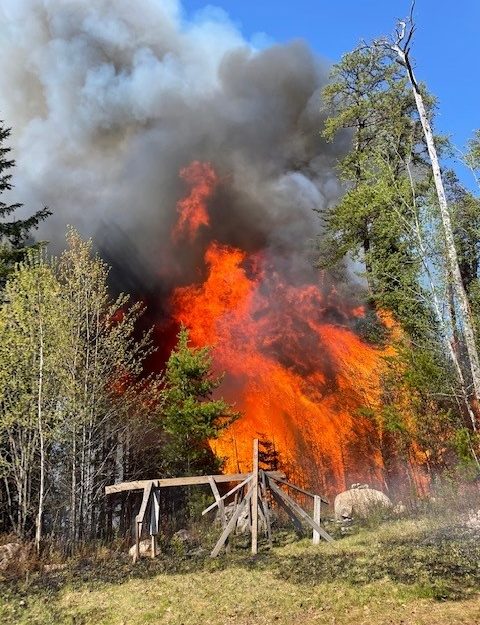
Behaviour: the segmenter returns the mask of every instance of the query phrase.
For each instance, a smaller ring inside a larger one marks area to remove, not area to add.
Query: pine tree
[[[417,336],[431,326],[431,315],[420,280],[423,262],[415,232],[428,186],[424,157],[425,147],[413,97],[401,70],[391,63],[382,51],[359,48],[348,54],[332,69],[331,82],[324,90],[325,109],[328,113],[323,134],[330,141],[342,130],[352,132],[352,148],[339,163],[340,174],[348,189],[341,200],[324,215],[325,231],[319,242],[319,266],[329,268],[348,254],[363,263],[371,301],[378,307],[390,310],[402,326]],[[415,174],[415,198],[412,197],[413,170]]]
[[[220,460],[214,457],[208,444],[209,440],[214,439],[240,415],[224,399],[213,399],[213,393],[221,384],[223,377],[212,375],[212,361],[211,350],[207,347],[197,348],[190,346],[188,330],[183,326],[178,335],[178,341],[167,362],[164,377],[162,426],[169,437],[162,451],[165,461],[165,470],[179,475],[218,471],[220,467]]]
[[[0,200],[0,287],[4,284],[5,280],[15,263],[23,259],[29,246],[28,238],[32,230],[36,229],[41,221],[48,217],[51,213],[50,209],[44,208],[25,219],[11,219],[14,213],[23,206],[19,203],[8,204]],[[15,166],[15,161],[8,157],[12,149],[4,145],[10,134],[12,129],[5,127],[4,122],[0,122],[0,195],[13,189],[11,169]]]

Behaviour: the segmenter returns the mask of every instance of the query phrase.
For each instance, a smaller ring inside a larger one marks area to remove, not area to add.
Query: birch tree
[[[93,250],[92,240],[84,241],[74,229],[68,229],[67,246],[58,263],[58,277],[71,320],[71,330],[64,361],[68,379],[66,404],[70,415],[65,425],[65,453],[70,475],[64,475],[65,486],[70,493],[69,501],[64,501],[72,541],[94,535],[100,530],[105,512],[104,488],[107,483],[127,477],[128,448],[135,444],[135,437],[147,437],[155,422],[154,416],[159,404],[159,380],[157,376],[144,376],[144,362],[153,350],[150,333],[137,333],[137,325],[143,309],[141,304],[131,304],[128,297],[122,294],[115,298],[110,295],[108,284],[109,268]]]
[[[38,550],[42,539],[43,523],[47,485],[46,479],[48,466],[49,449],[56,439],[64,413],[62,398],[63,373],[62,352],[65,348],[68,331],[68,318],[59,285],[50,266],[46,263],[41,253],[31,252],[26,260],[17,267],[5,287],[5,301],[0,310],[0,430],[3,455],[2,463],[4,484],[11,506],[11,523],[16,533],[21,536],[28,532],[31,525],[35,526],[35,543]]]

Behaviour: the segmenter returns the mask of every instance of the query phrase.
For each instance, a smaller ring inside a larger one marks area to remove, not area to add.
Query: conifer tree
[[[188,329],[182,326],[178,335],[178,341],[167,362],[164,377],[162,426],[169,437],[162,451],[167,463],[166,469],[179,475],[215,471],[219,470],[219,461],[212,453],[208,445],[209,440],[217,438],[223,429],[229,426],[239,415],[225,400],[213,398],[213,393],[221,384],[223,376],[215,376],[212,372],[212,359],[210,347],[197,348],[190,346]]]
[[[13,219],[14,213],[23,206],[19,203],[7,204],[0,199],[0,287],[4,284],[6,277],[15,263],[25,257],[25,253],[29,246],[28,241],[31,231],[37,228],[40,222],[50,215],[51,211],[46,208],[41,209],[25,219]],[[0,196],[13,188],[11,170],[16,162],[8,156],[12,150],[4,144],[12,131],[0,121]]]

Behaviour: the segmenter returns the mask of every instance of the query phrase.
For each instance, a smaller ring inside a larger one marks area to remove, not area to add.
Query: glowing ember
[[[180,176],[187,184],[191,185],[191,190],[189,195],[178,202],[177,209],[179,216],[178,221],[173,232],[174,241],[186,236],[190,240],[194,239],[200,227],[209,225],[209,217],[206,203],[213,193],[217,182],[217,176],[211,165],[212,164],[195,161],[180,171]]]

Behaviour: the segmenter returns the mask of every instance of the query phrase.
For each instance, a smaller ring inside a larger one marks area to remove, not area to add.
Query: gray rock
[[[139,549],[140,557],[152,554],[151,553],[151,539],[149,538],[140,541],[139,545]],[[133,559],[134,562],[136,562],[136,545],[134,544],[129,550],[129,554]]]
[[[6,571],[12,562],[19,560],[22,553],[22,545],[17,542],[12,542],[0,546],[0,571]]]
[[[366,518],[375,509],[382,507],[386,509],[391,509],[393,505],[390,499],[382,492],[371,488],[366,485],[355,485],[356,487],[343,492],[337,495],[334,502],[335,519],[338,521],[355,518]]]

